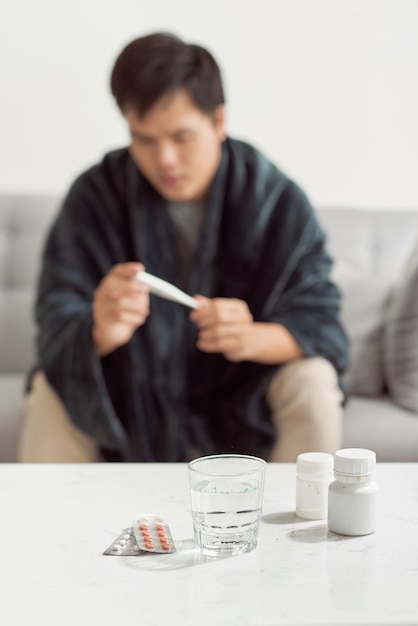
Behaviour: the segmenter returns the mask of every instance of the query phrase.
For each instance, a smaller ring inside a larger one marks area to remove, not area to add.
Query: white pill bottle
[[[296,488],[296,515],[301,518],[311,520],[326,519],[328,508],[328,491],[329,485],[333,478],[333,457],[331,454],[318,452],[312,452],[308,453],[298,454],[296,467],[297,471]]]
[[[376,531],[377,519],[377,495],[379,487],[376,481],[376,456],[374,451],[358,448],[350,448],[337,451],[334,457],[334,474],[335,480],[329,484],[328,505],[328,525],[330,530],[338,534],[354,536],[359,535],[366,535]]]

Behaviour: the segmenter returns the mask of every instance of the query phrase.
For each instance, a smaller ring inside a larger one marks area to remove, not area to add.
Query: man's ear
[[[220,141],[224,141],[226,138],[226,129],[225,125],[226,121],[226,116],[225,105],[222,104],[217,106],[214,112],[214,121],[215,127],[218,137]]]

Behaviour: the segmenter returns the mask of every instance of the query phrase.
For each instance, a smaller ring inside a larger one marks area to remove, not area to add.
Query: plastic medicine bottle
[[[298,517],[311,520],[324,519],[327,517],[328,503],[328,488],[332,479],[333,459],[333,455],[326,453],[314,452],[298,454],[296,467],[297,471],[296,486],[296,513]]]
[[[329,485],[328,506],[328,525],[330,530],[336,533],[344,535],[365,535],[375,532],[377,520],[377,495],[379,487],[375,480],[376,470],[376,457],[375,452],[366,449],[353,448],[338,450],[334,457],[334,474],[335,480]]]

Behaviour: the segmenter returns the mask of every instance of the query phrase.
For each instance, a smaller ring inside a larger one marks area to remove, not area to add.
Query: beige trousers
[[[329,362],[321,358],[303,358],[292,362],[282,367],[270,383],[267,394],[267,400],[271,410],[272,419],[277,435],[277,441],[268,460],[275,462],[294,462],[299,453],[311,451],[334,452],[341,447],[342,393],[338,385],[335,371]],[[71,421],[64,407],[53,390],[47,382],[43,373],[39,372],[34,378],[31,390],[25,400],[25,416],[21,433],[18,451],[18,461],[23,462],[66,462],[70,463],[85,462],[96,462],[101,460],[98,447],[94,440],[75,426]]]
[[[267,391],[267,401],[269,405],[273,424],[278,435],[268,461],[277,462],[295,462],[298,454],[311,451],[334,453],[342,447],[342,438],[343,394],[339,386],[336,372],[332,365],[325,359],[319,357],[296,359],[280,369],[278,373],[272,380]]]
[[[100,460],[99,448],[93,439],[74,425],[62,403],[42,372],[38,372],[33,379],[31,389],[25,399],[25,413],[18,446],[17,457],[19,462],[70,463],[94,462]]]

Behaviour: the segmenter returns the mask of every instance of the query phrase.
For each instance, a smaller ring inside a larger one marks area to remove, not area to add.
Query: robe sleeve
[[[319,223],[311,203],[301,188],[258,151],[242,142],[230,141],[227,145],[229,156],[227,194],[221,234],[223,265],[221,269],[222,290],[225,297],[239,297],[247,302],[256,321],[281,323],[289,330],[307,356],[322,356],[331,362],[339,375],[345,370],[348,356],[348,341],[340,320],[340,292],[330,277],[333,261],[327,250],[325,234]]]
[[[294,183],[290,183],[279,198],[276,217],[272,217],[268,238],[278,234],[279,248],[270,243],[264,250],[270,250],[270,255],[276,255],[279,268],[276,279],[271,282],[271,290],[266,300],[263,313],[264,319],[284,325],[294,337],[307,356],[322,356],[332,363],[340,375],[347,366],[348,352],[348,341],[340,320],[340,292],[329,276],[333,262],[326,248],[326,237],[306,196]],[[268,258],[264,259],[268,267]]]
[[[111,244],[106,234],[106,206],[102,206],[102,224],[99,219],[96,205],[100,205],[100,188],[93,195],[94,176],[83,175],[72,187],[50,231],[45,247],[36,303],[36,318],[39,329],[37,341],[38,347],[38,364],[66,407],[71,418],[76,425],[94,437],[102,447],[111,450],[120,450],[126,446],[126,433],[113,407],[103,373],[103,362],[95,354],[92,339],[92,309],[93,293],[100,279],[117,259],[112,258]]]

